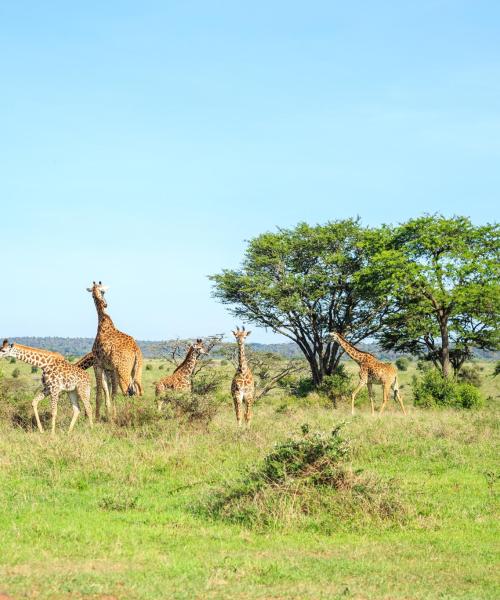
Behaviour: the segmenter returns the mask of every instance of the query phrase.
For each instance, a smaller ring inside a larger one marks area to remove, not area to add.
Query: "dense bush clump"
[[[209,394],[201,395],[195,392],[191,393],[170,391],[167,395],[163,404],[162,411],[165,418],[175,418],[182,422],[186,422],[192,424],[196,423],[206,425],[211,422],[220,410],[222,404],[220,399],[215,394]]]
[[[405,357],[399,357],[395,362],[397,369],[401,371],[407,371],[410,361]]]
[[[343,364],[339,364],[333,375],[325,376],[319,388],[319,391],[328,397],[336,408],[337,406],[337,402],[349,397],[353,389],[351,376],[350,375]]]
[[[404,520],[407,511],[400,500],[394,482],[383,482],[372,475],[352,470],[347,463],[350,452],[350,443],[341,436],[342,425],[336,426],[330,434],[310,433],[308,425],[303,425],[301,437],[288,439],[276,445],[257,468],[248,472],[241,481],[210,496],[202,509],[211,516],[256,527],[304,526],[309,529],[325,531],[361,527],[369,521],[390,522]]]
[[[481,395],[478,389],[469,383],[461,383],[451,378],[445,379],[437,369],[431,369],[424,372],[420,378],[413,377],[412,384],[414,399],[414,405],[424,408],[441,407],[448,407],[469,409],[481,407],[483,401]]]
[[[476,365],[464,365],[460,370],[456,378],[462,383],[468,383],[472,385],[477,388],[481,387],[482,380],[481,382],[480,368]]]

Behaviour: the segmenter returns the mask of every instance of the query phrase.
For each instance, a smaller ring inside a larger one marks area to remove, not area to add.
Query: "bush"
[[[458,373],[457,378],[459,382],[463,383],[467,383],[477,388],[481,386],[482,380],[481,382],[480,369],[477,365],[464,365]]]
[[[18,378],[20,374],[21,373],[19,368],[16,367],[12,372],[12,377],[14,378]]]
[[[408,368],[410,361],[405,357],[399,357],[395,362],[397,369],[404,372],[408,370]]]
[[[335,408],[337,407],[337,402],[349,397],[351,394],[353,389],[351,376],[347,371],[344,365],[340,364],[332,375],[325,376],[319,388],[319,391],[328,397],[332,402]]]
[[[148,371],[153,370],[153,365],[152,367],[151,363],[147,363],[145,367],[145,370]]]
[[[9,362],[11,363],[9,364],[14,364],[18,361],[17,360],[15,357],[11,357]]]
[[[191,424],[198,423],[204,425],[208,425],[220,410],[222,401],[213,394],[200,395],[195,393],[191,394],[184,392],[169,391],[165,397],[163,404],[163,412],[166,418],[176,418]]]
[[[279,386],[287,391],[291,395],[298,397],[305,397],[311,392],[315,391],[315,387],[312,378],[306,377],[298,377],[295,375],[289,375],[282,378],[279,383]]]
[[[448,407],[469,409],[480,407],[483,403],[482,398],[477,388],[468,383],[460,383],[451,378],[445,379],[437,369],[431,369],[424,372],[420,378],[413,377],[412,384],[414,399],[414,405],[424,408],[439,407]]]
[[[303,425],[301,438],[290,438],[275,446],[256,469],[249,471],[241,481],[212,495],[200,509],[211,516],[256,527],[275,527],[304,525],[310,529],[323,532],[349,527],[358,528],[367,522],[375,520],[381,522],[402,519],[406,511],[396,494],[396,489],[391,482],[382,482],[373,476],[355,472],[348,468],[345,461],[350,456],[350,443],[340,435],[342,425],[336,426],[330,434],[310,433],[308,425]]]
[[[162,364],[160,364],[158,368],[160,369],[158,370],[163,370],[164,369],[164,365]]]
[[[205,395],[213,394],[220,388],[221,382],[221,376],[217,369],[211,369],[209,370],[204,370],[198,373],[192,382],[192,390],[194,394],[202,396]]]
[[[31,373],[38,373],[39,369],[38,367],[33,365],[31,368]]]

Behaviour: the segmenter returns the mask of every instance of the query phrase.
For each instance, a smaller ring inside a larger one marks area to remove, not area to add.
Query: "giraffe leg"
[[[95,377],[96,381],[96,399],[95,418],[97,422],[100,417],[100,406],[103,390],[102,379],[103,375],[103,371],[101,367],[94,366]]]
[[[32,405],[34,412],[37,424],[39,431],[43,433],[43,428],[40,419],[38,411],[38,404],[45,396],[44,392],[40,392],[40,393],[36,395],[32,402]]]
[[[373,384],[370,382],[368,382],[367,385],[369,398],[371,403],[371,412],[373,416],[375,413],[374,407],[373,388]]]
[[[352,415],[354,415],[354,407],[355,399],[360,390],[363,388],[366,382],[363,380],[361,380],[357,387],[355,389],[352,393],[351,400],[351,405]]]
[[[107,371],[103,371],[101,380],[102,382],[102,386],[104,393],[106,405],[108,419],[113,420],[112,406],[111,403],[109,387],[108,382],[108,376],[106,372]]]
[[[56,392],[52,392],[51,395],[51,410],[52,414],[51,425],[51,435],[54,436],[55,434],[55,428],[57,416],[58,408],[58,398],[59,394]]]
[[[383,413],[386,406],[389,394],[389,391],[391,386],[384,383],[383,388],[383,401],[382,405],[380,409],[380,414],[382,414]]]
[[[91,394],[91,390],[90,386],[85,385],[78,389],[79,400],[80,399],[84,406],[89,422],[91,429],[93,426],[93,422],[91,405],[90,400]]]
[[[253,400],[254,402],[253,394],[248,394],[250,395],[245,395],[244,399],[245,405],[245,420],[247,425],[250,426],[250,424],[253,414]]]
[[[242,422],[242,393],[238,391],[233,394],[233,399],[238,426],[241,426]]]
[[[405,415],[407,414],[404,405],[403,400],[398,388],[395,388],[394,393],[395,398],[397,399],[401,407],[403,414]]]
[[[68,433],[71,433],[78,417],[80,413],[80,410],[78,400],[78,393],[74,390],[69,392],[70,399],[73,409],[73,413],[69,428]]]

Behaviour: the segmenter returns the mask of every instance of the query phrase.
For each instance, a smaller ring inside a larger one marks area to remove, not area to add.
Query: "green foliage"
[[[397,368],[401,371],[407,371],[410,361],[405,357],[399,357],[395,362]]]
[[[473,348],[496,350],[499,346],[500,282],[500,248],[499,227],[495,225],[474,226],[467,217],[445,218],[439,215],[429,215],[411,220],[396,228],[386,228],[385,244],[375,243],[378,250],[374,255],[368,272],[380,294],[385,293],[392,301],[392,307],[380,336],[382,348],[427,356],[448,377],[451,365],[456,373],[465,361],[471,357]]]
[[[497,361],[495,365],[494,372],[493,376],[495,377],[499,375],[500,373],[500,361]]]
[[[349,330],[356,333],[355,343],[374,333],[378,329],[385,310],[384,301],[374,290],[369,277],[360,277],[370,261],[372,247],[367,242],[367,236],[373,239],[373,234],[357,221],[350,219],[312,227],[302,222],[293,229],[281,229],[274,233],[265,233],[249,241],[241,269],[227,270],[210,278],[214,283],[214,296],[227,305],[235,316],[283,334],[297,343],[309,363],[314,384],[318,385],[325,375],[332,374],[340,358],[339,346],[330,339],[329,332],[333,330],[342,332]]]
[[[13,378],[18,378],[20,374],[21,373],[19,368],[15,367],[17,368],[13,369],[12,374],[11,374]]]
[[[259,528],[283,527],[293,523],[296,527],[301,521],[306,528],[320,531],[340,529],[358,519],[358,525],[370,520],[403,522],[407,512],[391,482],[382,482],[372,476],[353,471],[347,467],[346,460],[350,453],[350,444],[340,435],[341,425],[336,426],[329,435],[317,432],[311,433],[308,425],[302,425],[302,437],[288,439],[276,445],[257,468],[249,471],[242,481],[211,496],[204,507],[211,516]]]
[[[31,373],[38,373],[39,369],[38,367],[33,365],[32,367],[31,365]]]
[[[448,407],[468,409],[478,408],[483,405],[483,400],[478,389],[469,383],[460,383],[451,378],[444,378],[440,372],[436,369],[431,369],[424,372],[420,378],[413,376],[412,385],[415,405],[423,408],[442,407]]]
[[[11,365],[12,364],[14,364],[18,361],[17,360],[15,357],[11,357],[9,361]]]
[[[280,387],[286,390],[287,393],[293,396],[301,398],[305,397],[315,389],[314,383],[311,377],[302,377],[295,374],[291,374],[283,378],[280,382]]]
[[[474,365],[464,365],[460,370],[457,375],[457,380],[462,383],[468,383],[472,385],[477,388],[481,387],[482,381],[480,373],[480,369],[477,365],[473,364]]]
[[[339,364],[335,371],[332,375],[325,376],[319,388],[319,391],[327,396],[332,402],[335,407],[337,407],[337,402],[343,400],[344,400],[350,396],[353,390],[352,379],[344,364]]]
[[[164,417],[168,419],[176,419],[182,423],[208,425],[220,411],[224,399],[214,394],[206,394],[202,395],[195,393],[169,391],[164,402],[163,411]]]
[[[145,370],[150,371],[154,368],[153,367],[151,363],[147,363],[145,367]]]

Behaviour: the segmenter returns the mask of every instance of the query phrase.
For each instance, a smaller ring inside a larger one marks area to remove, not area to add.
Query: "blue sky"
[[[234,321],[211,297],[207,275],[239,264],[247,239],[274,227],[360,215],[366,224],[401,221],[428,211],[469,215],[477,223],[495,220],[500,170],[500,3],[492,1],[324,2],[63,2],[13,2],[0,4],[0,192],[3,226],[3,276],[0,298],[0,328],[2,335],[94,336],[96,327],[95,311],[85,287],[95,278],[109,284],[109,310],[118,327],[140,339],[200,336],[230,330]],[[254,328],[253,341],[270,341],[274,336]]]

